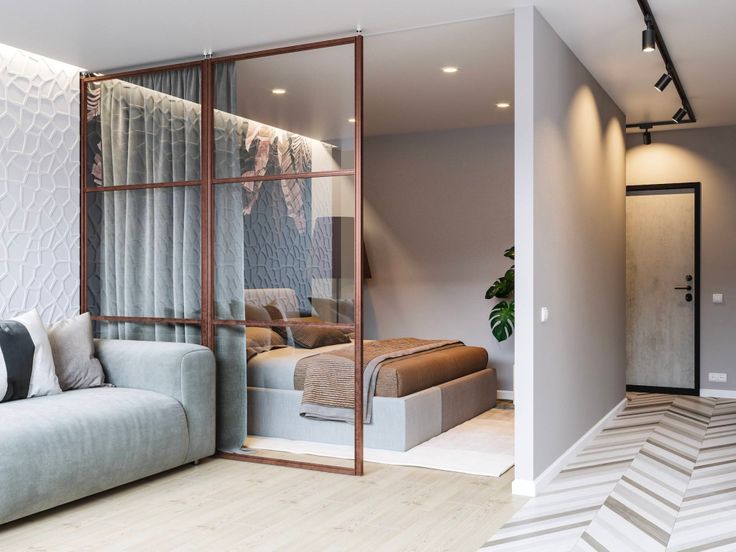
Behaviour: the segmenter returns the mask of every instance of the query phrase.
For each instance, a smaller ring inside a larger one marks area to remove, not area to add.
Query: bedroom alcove
[[[498,475],[513,465],[512,406],[496,404],[496,393],[511,399],[512,344],[494,342],[486,319],[492,303],[482,298],[487,286],[509,266],[502,252],[513,243],[513,109],[495,107],[513,97],[513,19],[509,16],[376,36],[346,38],[131,71],[83,76],[82,175],[82,309],[93,313],[96,336],[201,343],[214,349],[218,364],[218,450],[226,458],[362,475],[365,460]]]

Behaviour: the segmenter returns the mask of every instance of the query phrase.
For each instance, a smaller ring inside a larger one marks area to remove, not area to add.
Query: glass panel
[[[349,324],[354,323],[354,181],[352,176],[215,185],[215,287],[216,317],[220,319],[246,319],[263,322],[282,317],[289,319],[309,317],[307,321]],[[268,305],[276,306],[279,312],[263,310]]]
[[[171,71],[153,72],[130,77],[87,83],[87,94],[87,183],[89,187],[200,180],[200,130],[201,98],[200,66],[194,66]]]
[[[122,339],[140,341],[183,342],[197,344],[201,344],[201,332],[199,326],[178,324],[149,324],[121,322],[93,321],[93,333],[95,338],[108,339]]]
[[[175,318],[201,318],[201,231],[199,186],[88,193],[87,241],[88,279],[87,284],[88,304],[90,313],[111,316],[133,316]]]
[[[236,178],[241,176],[287,174],[347,169],[354,167],[354,51],[352,45],[341,46],[216,64],[214,68],[215,90],[214,94],[215,178]]]
[[[247,438],[244,444],[249,453],[260,456],[352,467],[350,460],[354,458],[354,427],[353,423],[354,399],[354,346],[349,343],[337,350],[331,349],[332,359],[329,370],[337,370],[346,377],[326,377],[322,370],[327,368],[318,349],[306,351],[282,345],[273,345],[279,337],[273,334],[270,347],[267,333],[276,333],[268,328],[218,327],[216,331],[216,351],[219,377],[231,377],[237,382],[237,374],[244,369],[246,373],[248,400]],[[300,450],[307,450],[310,454],[295,454]],[[261,345],[260,350],[253,350],[257,342]],[[338,367],[334,363],[335,358],[341,359]],[[246,335],[248,347],[245,351]]]

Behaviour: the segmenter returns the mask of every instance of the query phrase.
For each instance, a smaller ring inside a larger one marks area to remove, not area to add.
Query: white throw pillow
[[[36,309],[9,320],[0,320],[0,402],[54,394],[61,392],[55,369],[51,348],[44,325]]]

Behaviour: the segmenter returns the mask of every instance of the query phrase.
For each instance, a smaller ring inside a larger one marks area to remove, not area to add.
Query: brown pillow
[[[285,347],[286,343],[280,335],[268,328],[252,327],[246,328],[246,338],[247,358],[249,359],[257,354],[269,351],[273,349]]]
[[[289,332],[296,347],[311,349],[331,345],[350,343],[350,339],[340,330],[336,328],[327,328],[302,325],[294,323],[282,328],[273,328],[284,339],[289,340]],[[325,322],[319,318],[311,316],[307,317],[286,319],[278,308],[272,305],[267,305],[265,308],[271,316],[272,320],[285,320],[288,322],[296,321],[305,322]]]
[[[247,303],[246,302],[245,309],[246,320],[261,321],[269,321],[272,319],[268,311],[264,307],[253,304]]]

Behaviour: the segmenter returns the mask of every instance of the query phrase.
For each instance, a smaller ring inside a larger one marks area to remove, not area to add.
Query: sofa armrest
[[[197,345],[178,343],[113,340],[95,340],[96,353],[104,369],[107,382],[119,387],[147,390],[161,393],[172,397],[181,403],[186,414],[189,436],[187,462],[210,456],[215,452],[216,424],[216,375],[214,355],[208,348]]]

